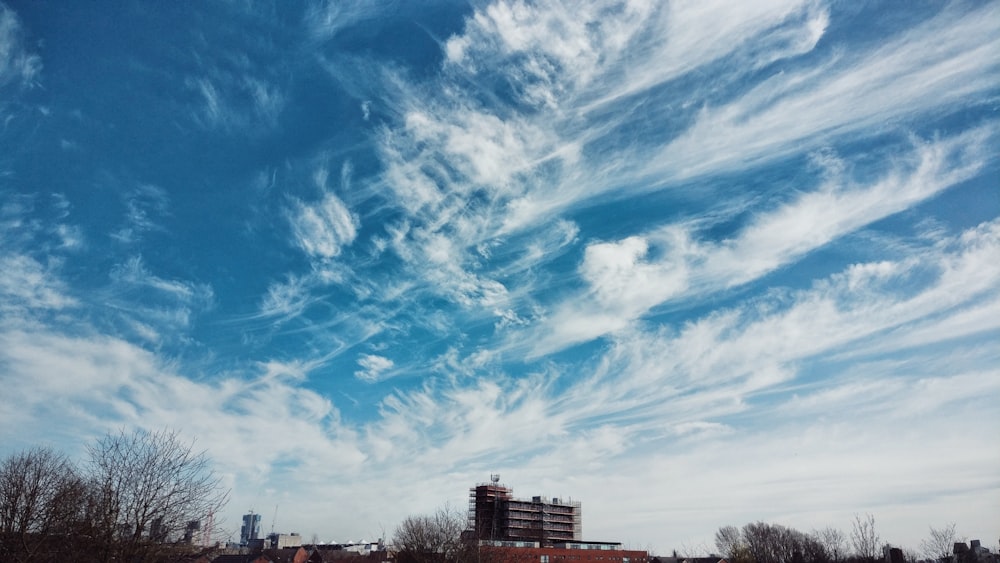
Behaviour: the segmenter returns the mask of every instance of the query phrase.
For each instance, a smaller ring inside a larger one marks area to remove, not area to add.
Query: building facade
[[[648,552],[640,550],[627,550],[619,543],[593,542],[559,542],[544,547],[536,543],[532,545],[524,545],[525,542],[491,542],[483,539],[480,546],[481,553],[478,560],[484,563],[649,563]]]
[[[538,496],[527,499],[516,499],[511,488],[499,484],[499,476],[493,475],[490,483],[480,484],[470,489],[469,498],[469,527],[475,538],[482,541],[499,542],[536,542],[544,548],[557,543],[582,542],[582,503]]]
[[[256,514],[252,513],[245,514],[242,518],[243,523],[241,529],[240,544],[244,546],[248,545],[251,540],[260,539],[260,526],[261,518],[260,514]]]

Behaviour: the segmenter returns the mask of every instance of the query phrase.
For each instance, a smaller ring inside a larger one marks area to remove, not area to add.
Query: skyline
[[[813,0],[662,2],[224,2],[192,6],[0,0],[0,389],[0,456],[40,443],[79,458],[87,441],[119,427],[172,428],[208,451],[231,493],[225,524],[236,531],[247,508],[281,506],[276,528],[329,542],[388,537],[404,516],[465,504],[468,488],[499,472],[518,495],[572,498],[584,503],[583,537],[661,552],[708,547],[718,527],[763,520],[806,531],[831,525],[847,532],[854,514],[873,513],[883,540],[915,549],[930,527],[955,522],[960,533],[992,544],[1000,526],[1000,403],[1000,115],[1000,5],[973,1],[901,5]]]

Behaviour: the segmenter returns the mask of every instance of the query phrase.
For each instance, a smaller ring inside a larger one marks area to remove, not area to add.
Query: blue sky
[[[252,507],[280,529],[335,542],[388,535],[404,516],[464,504],[468,488],[497,471],[516,494],[570,497],[583,503],[585,537],[656,550],[708,550],[718,526],[764,520],[807,530],[831,525],[848,531],[854,513],[872,513],[884,540],[915,548],[929,527],[955,522],[959,532],[991,543],[1000,524],[1000,184],[1000,5],[993,2],[698,1],[496,2],[4,2],[0,5],[0,454],[43,443],[77,456],[92,438],[118,427],[174,428],[209,451],[232,494],[225,525],[238,531],[239,515]]]

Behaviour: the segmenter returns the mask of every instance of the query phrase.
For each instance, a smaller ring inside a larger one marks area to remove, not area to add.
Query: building
[[[534,495],[530,500],[514,498],[512,489],[499,484],[499,475],[491,475],[491,483],[480,484],[470,489],[469,500],[469,525],[472,534],[477,540],[495,542],[536,542],[543,548],[557,543],[582,542],[582,503]]]
[[[182,542],[188,544],[201,544],[201,520],[193,520],[186,523]]]
[[[989,549],[982,546],[979,539],[974,539],[968,545],[964,542],[958,542],[954,543],[953,554],[950,559],[951,563],[996,563],[1000,558],[995,554],[991,553]]]
[[[295,532],[290,534],[272,533],[267,536],[268,541],[267,543],[271,549],[278,549],[297,548],[302,546],[302,540],[301,535]]]
[[[242,546],[246,546],[253,540],[260,539],[260,529],[261,515],[250,512],[242,517],[243,524],[241,528],[241,536],[240,543]]]
[[[481,546],[480,550],[486,550],[479,559],[485,563],[649,563],[648,552],[639,550],[625,550],[620,542],[579,542],[557,542],[549,546],[527,546],[509,547],[502,545],[494,547],[489,545]]]

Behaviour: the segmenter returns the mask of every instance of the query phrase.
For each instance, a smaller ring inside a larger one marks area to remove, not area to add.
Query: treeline
[[[882,549],[888,545],[883,542],[876,530],[874,516],[867,514],[855,516],[850,533],[846,534],[835,528],[829,527],[808,533],[780,525],[761,522],[748,523],[741,528],[733,526],[722,526],[715,534],[716,549],[731,563],[872,563],[885,560],[886,556]],[[940,528],[930,527],[930,536],[920,544],[923,558],[915,552],[908,550],[898,550],[895,560],[902,560],[911,563],[918,560],[939,561],[950,557],[953,544],[958,540],[954,523]]]
[[[179,557],[196,549],[190,543],[194,522],[205,524],[210,515],[221,511],[228,498],[203,451],[197,452],[173,432],[122,432],[107,435],[88,446],[86,463],[77,466],[63,455],[47,448],[35,448],[12,455],[0,462],[0,561],[31,562],[70,561],[86,563],[177,561]]]

